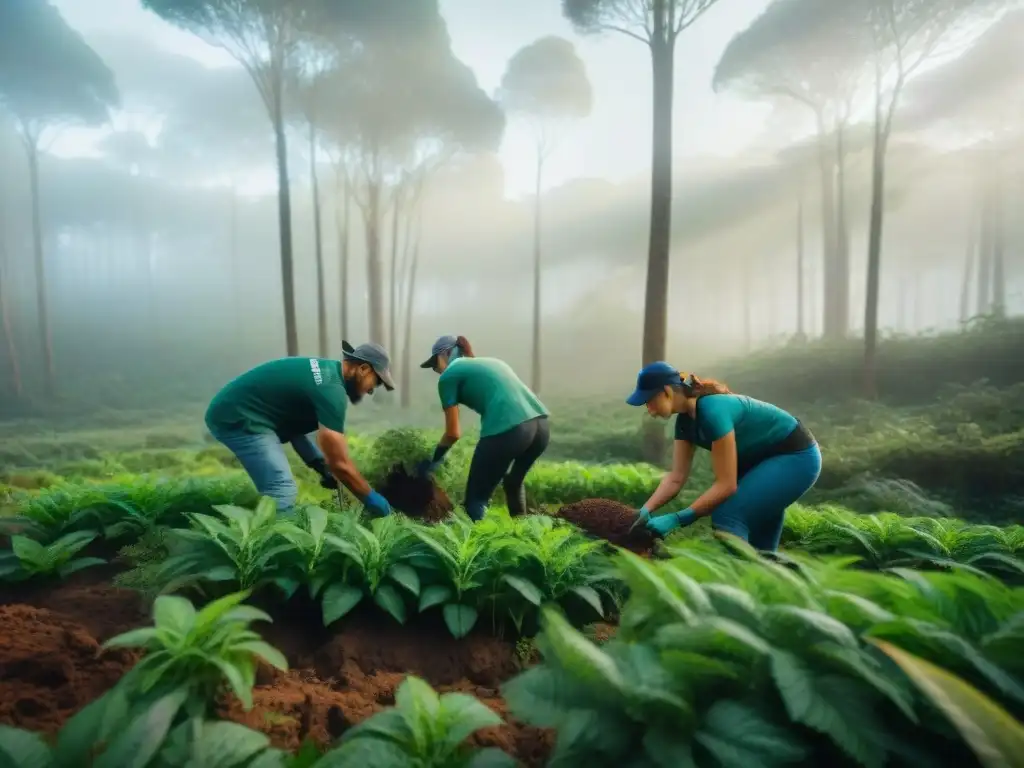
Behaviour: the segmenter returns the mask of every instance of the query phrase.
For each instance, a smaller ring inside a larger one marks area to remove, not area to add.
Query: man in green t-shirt
[[[206,411],[205,422],[212,435],[233,452],[245,469],[261,494],[274,498],[282,512],[294,506],[298,491],[282,445],[288,441],[306,465],[318,472],[324,487],[337,488],[338,480],[363,502],[372,513],[379,516],[390,514],[391,509],[386,499],[372,489],[356,468],[349,453],[345,436],[345,421],[348,402],[355,404],[381,384],[389,391],[394,389],[388,354],[380,345],[368,343],[355,348],[343,341],[343,360],[301,357],[287,357],[263,363],[233,379],[216,394]]]
[[[550,434],[547,409],[507,363],[499,359],[475,357],[467,339],[462,336],[442,336],[433,345],[430,358],[420,366],[439,372],[438,392],[445,418],[445,431],[431,459],[421,463],[417,471],[424,477],[435,471],[450,448],[460,437],[459,406],[464,405],[481,416],[481,438],[474,452],[467,480],[464,507],[473,521],[482,519],[489,500],[499,483],[503,484],[509,511],[512,516],[526,514],[524,482],[526,475],[548,446]]]

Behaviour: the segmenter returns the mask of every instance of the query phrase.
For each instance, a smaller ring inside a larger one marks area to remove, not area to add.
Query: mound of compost
[[[86,628],[48,610],[24,605],[7,605],[0,609],[0,723],[48,734],[54,734],[70,716],[111,688],[135,663],[137,656],[133,651],[117,649],[102,651],[99,643]]]
[[[428,522],[439,522],[445,519],[453,509],[453,505],[447,494],[430,479],[417,477],[406,472],[404,466],[398,464],[392,467],[382,486],[377,489],[388,501],[392,507],[411,517],[418,518]]]
[[[648,555],[654,550],[655,538],[640,524],[630,533],[630,528],[637,519],[637,510],[617,502],[605,499],[586,499],[563,507],[555,515],[575,525],[591,536],[604,539],[615,545],[642,555]]]

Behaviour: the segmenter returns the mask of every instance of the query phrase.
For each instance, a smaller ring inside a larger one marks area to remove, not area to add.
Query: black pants
[[[488,502],[499,484],[503,482],[510,514],[514,516],[524,514],[526,510],[524,479],[532,466],[548,447],[550,430],[548,418],[541,416],[525,422],[505,432],[482,438],[475,449],[468,476],[465,497],[465,508],[472,520],[481,520]]]

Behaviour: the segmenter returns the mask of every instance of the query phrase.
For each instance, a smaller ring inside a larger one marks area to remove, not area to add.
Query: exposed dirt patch
[[[391,469],[383,484],[378,490],[388,501],[392,507],[411,517],[423,519],[428,522],[438,522],[445,519],[454,508],[450,499],[444,491],[438,487],[428,478],[421,478],[408,474],[402,465],[398,464]]]
[[[0,722],[18,727],[51,734],[55,733],[69,717],[113,686],[117,681],[138,660],[135,653],[125,650],[102,651],[98,642],[86,628],[49,610],[23,605],[7,605],[0,608]]]
[[[572,523],[589,535],[604,539],[615,545],[642,555],[649,556],[653,551],[656,539],[640,524],[631,532],[631,527],[637,519],[637,510],[617,502],[605,499],[587,499],[561,507],[555,515]]]
[[[234,698],[225,698],[220,707],[221,715],[266,733],[279,748],[296,749],[308,736],[322,747],[329,747],[347,728],[394,703],[395,691],[408,673],[421,676],[440,692],[458,691],[474,695],[507,720],[505,726],[487,729],[472,737],[475,744],[503,748],[527,766],[542,766],[553,744],[554,734],[509,720],[498,688],[521,669],[514,642],[496,638],[481,630],[461,640],[453,640],[438,617],[420,616],[412,626],[402,626],[368,606],[357,610],[328,630],[321,626],[318,607],[311,601],[300,600],[273,607],[274,623],[255,623],[253,628],[287,656],[291,669],[283,674],[264,664],[259,670],[252,711],[246,712]],[[108,690],[138,660],[138,653],[122,650],[100,651],[100,642],[122,631],[151,624],[150,612],[135,593],[106,585],[73,580],[57,587],[26,589],[3,597],[26,604],[0,605],[0,723],[53,734],[82,707]]]

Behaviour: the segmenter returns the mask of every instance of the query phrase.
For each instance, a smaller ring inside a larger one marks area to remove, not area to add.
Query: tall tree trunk
[[[238,199],[236,187],[232,184],[230,191],[229,228],[230,251],[229,278],[231,287],[232,309],[232,330],[236,351],[241,351],[244,337],[242,330],[244,309],[241,304],[239,287],[240,279],[240,273],[238,261]]]
[[[817,141],[821,194],[822,232],[823,243],[822,264],[822,300],[821,305],[823,337],[829,340],[841,338],[841,330],[836,309],[837,301],[837,237],[834,170],[835,162],[827,141],[827,127],[824,121],[824,116],[819,111],[817,118],[818,142]]]
[[[959,318],[962,325],[966,324],[971,320],[970,292],[978,249],[979,221],[978,203],[976,199],[970,207],[967,244],[961,283]]]
[[[846,337],[850,330],[850,239],[847,210],[845,175],[845,116],[836,125],[836,153],[835,157],[836,179],[836,247],[835,256],[836,260],[834,276],[835,284],[835,314],[836,332],[839,337]]]
[[[369,341],[381,344],[386,344],[383,293],[383,280],[380,247],[381,200],[382,193],[381,172],[381,160],[379,150],[374,147],[371,158],[372,172],[367,180],[368,187],[366,205],[364,209],[364,216],[367,262],[367,278],[369,286]]]
[[[531,386],[535,394],[541,391],[542,372],[541,349],[541,308],[542,296],[541,285],[542,263],[541,233],[542,221],[542,204],[541,193],[544,157],[544,148],[538,144],[536,162],[534,212],[534,242],[533,299],[532,357]]]
[[[16,399],[20,399],[23,394],[23,387],[16,339],[10,313],[8,282],[7,245],[7,223],[5,201],[3,197],[3,189],[0,185],[0,330],[3,334],[4,344],[11,376],[11,391]]]
[[[805,315],[804,272],[805,249],[804,226],[804,204],[803,189],[801,188],[798,199],[797,216],[797,249],[796,272],[797,296],[797,339],[801,341],[806,340]]]
[[[52,397],[56,394],[56,380],[52,338],[49,315],[47,279],[42,225],[38,157],[38,142],[31,138],[26,140],[26,148],[28,157],[30,188],[34,263],[36,287],[38,331],[44,366],[44,390],[47,396]]]
[[[283,110],[283,85],[279,76],[273,85],[272,104],[272,120],[275,137],[278,191],[278,206],[282,285],[285,328],[286,356],[297,356],[299,352],[294,291],[294,273],[290,195],[286,137]]]
[[[1006,317],[1006,298],[1005,261],[1006,240],[1004,188],[1001,170],[995,169],[993,174],[992,217],[992,314],[1000,320]]]
[[[397,335],[397,325],[399,317],[400,291],[399,265],[398,260],[400,240],[400,225],[402,213],[402,183],[398,182],[394,190],[391,229],[390,278],[389,325],[389,343],[394,353],[398,353],[399,343]]]
[[[349,259],[352,191],[349,183],[342,181],[342,173],[337,174],[337,189],[341,202],[341,212],[336,211],[335,217],[337,230],[339,257],[339,328],[342,340],[345,340],[348,332],[348,312],[349,308],[348,275]]]
[[[888,135],[884,119],[880,76],[876,76],[873,152],[872,159],[872,190],[869,229],[869,240],[867,264],[864,331],[864,395],[872,399],[877,396],[877,348],[880,269],[880,257],[883,217],[885,174],[884,157]]]
[[[648,263],[646,280],[642,360],[644,365],[665,358],[667,354],[667,308],[669,285],[669,264],[671,243],[673,170],[673,116],[675,36],[668,23],[667,0],[653,0],[653,20],[651,40],[652,72],[652,141],[651,206]],[[647,421],[644,437],[644,452],[649,460],[659,462],[664,458],[666,445],[664,431],[655,421]]]
[[[314,120],[312,118],[308,121],[309,130],[310,174],[311,178],[317,284],[318,351],[320,357],[324,358],[328,357],[328,339],[325,276],[323,252],[320,194],[317,167],[317,155],[316,132]]]
[[[411,357],[413,320],[415,308],[415,293],[421,241],[421,228],[418,208],[416,214],[417,220],[405,296],[405,317],[404,340],[402,351],[402,362],[400,374],[402,386],[400,395],[402,408],[409,408],[411,404],[411,373],[413,369]]]
[[[975,314],[979,316],[986,316],[991,313],[993,250],[993,227],[991,183],[986,176],[983,182],[981,222],[980,227],[976,301]]]

